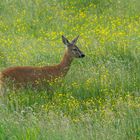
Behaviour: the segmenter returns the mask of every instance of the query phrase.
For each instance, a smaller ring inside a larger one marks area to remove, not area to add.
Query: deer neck
[[[64,55],[63,58],[59,64],[52,66],[46,66],[41,68],[45,71],[46,75],[47,79],[49,74],[49,78],[52,80],[56,79],[56,78],[65,76],[67,73],[70,67],[71,63],[73,59],[73,58],[68,51],[69,50],[67,50]]]
[[[61,62],[60,63],[59,65],[58,63],[58,67],[60,74],[60,75],[65,76],[67,73],[70,67],[73,60],[73,58],[68,51],[68,49],[65,53],[63,58]]]

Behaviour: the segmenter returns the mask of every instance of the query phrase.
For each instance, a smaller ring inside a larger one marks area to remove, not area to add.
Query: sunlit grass
[[[140,90],[140,51],[139,47],[140,41],[140,13],[139,8],[140,2],[137,0],[127,0],[117,1],[113,0],[93,1],[82,0],[72,1],[47,1],[41,0],[31,1],[20,1],[16,0],[8,1],[0,0],[0,69],[2,70],[11,66],[21,66],[30,65],[35,66],[52,65],[60,62],[63,56],[65,49],[60,36],[64,34],[70,41],[79,34],[81,35],[76,45],[87,55],[84,59],[75,59],[72,64],[70,69],[66,77],[55,83],[50,83],[53,89],[53,93],[49,93],[46,89],[37,90],[27,89],[14,91],[7,89],[7,94],[0,99],[0,139],[57,139],[64,140],[75,139],[95,139],[99,140],[110,139],[126,139],[135,140],[140,139],[140,98],[139,94]],[[53,94],[51,99],[49,94]]]

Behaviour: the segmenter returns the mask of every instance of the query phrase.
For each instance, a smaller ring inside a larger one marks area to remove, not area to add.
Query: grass
[[[84,0],[71,1],[65,0],[61,1],[47,0],[23,1],[14,0],[8,1],[0,0],[0,69],[2,70],[11,66],[23,66],[27,65],[38,66],[55,64],[60,62],[62,58],[65,49],[60,36],[63,34],[71,40],[79,34],[81,35],[76,45],[87,55],[84,59],[75,59],[67,75],[61,82],[61,86],[57,83],[53,83],[54,94],[52,100],[49,99],[49,95],[45,89],[40,91],[32,91],[31,88],[17,91],[8,90],[6,95],[0,98],[0,140],[16,140],[20,139],[33,140],[43,139],[62,140],[75,140],[79,139],[84,140],[90,139],[105,140],[140,140],[140,69],[140,51],[139,47],[140,41],[140,13],[139,8],[140,2],[137,0],[104,0],[100,1]]]

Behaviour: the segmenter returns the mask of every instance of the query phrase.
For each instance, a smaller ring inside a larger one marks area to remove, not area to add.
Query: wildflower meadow
[[[84,52],[85,56],[83,59],[74,59],[66,76],[50,83],[53,92],[49,92],[46,88],[38,90],[32,89],[33,88],[13,90],[6,87],[7,92],[0,98],[0,140],[140,140],[140,0],[50,0],[0,0],[0,70],[14,66],[47,66],[61,63],[63,56],[66,48],[62,41],[62,35],[64,35],[70,40],[79,35],[77,46]]]

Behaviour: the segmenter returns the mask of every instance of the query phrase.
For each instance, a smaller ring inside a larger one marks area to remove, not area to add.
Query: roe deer
[[[55,65],[51,66],[36,67],[30,66],[23,66],[11,67],[4,70],[0,73],[0,84],[2,84],[2,86],[7,86],[7,80],[8,78],[8,82],[12,82],[12,86],[15,87],[27,87],[30,83],[32,87],[38,86],[37,82],[38,80],[41,85],[44,84],[46,84],[46,82],[52,81],[56,78],[65,76],[69,69],[73,58],[83,58],[85,55],[83,53],[76,45],[77,40],[79,36],[78,36],[70,42],[62,35],[62,39],[63,43],[67,46],[64,56],[60,64]]]

